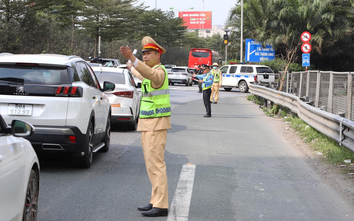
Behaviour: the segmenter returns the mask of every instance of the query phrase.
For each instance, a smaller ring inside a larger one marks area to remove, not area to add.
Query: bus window
[[[210,56],[210,51],[209,53],[207,52],[192,52],[191,56],[192,55],[194,57],[206,58]]]

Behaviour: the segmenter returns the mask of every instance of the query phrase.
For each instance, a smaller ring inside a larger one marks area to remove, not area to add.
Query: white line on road
[[[194,182],[195,173],[196,165],[184,165],[183,164],[182,169],[175,194],[173,198],[168,217],[167,216],[167,221],[188,221],[189,211]]]

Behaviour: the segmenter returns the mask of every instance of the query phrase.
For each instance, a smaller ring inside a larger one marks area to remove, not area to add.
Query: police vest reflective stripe
[[[159,67],[163,68],[165,75],[165,79],[163,84],[160,88],[156,89],[152,87],[152,80],[144,79],[142,83],[142,91],[143,95],[141,101],[139,118],[151,118],[166,117],[171,116],[171,109],[169,92],[168,85],[168,75],[166,70],[163,65],[157,65],[152,68],[157,69],[155,68]]]
[[[210,74],[210,72],[206,75],[207,76],[203,78],[203,82],[204,80],[203,85],[203,89],[201,90],[206,90],[211,88],[213,86],[211,85],[208,87],[206,87],[204,82],[206,81]]]
[[[143,94],[143,97],[148,97],[160,95],[167,94],[169,94],[169,89],[165,89],[167,90],[161,90],[145,93],[147,94]]]

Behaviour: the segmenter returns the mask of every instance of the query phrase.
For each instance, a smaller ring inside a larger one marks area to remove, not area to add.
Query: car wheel
[[[134,123],[133,121],[130,125],[130,129],[131,131],[135,131],[137,127],[139,116],[139,114],[134,121]]]
[[[231,91],[232,88],[224,88],[225,91]]]
[[[84,157],[80,157],[74,158],[74,163],[78,166],[84,168],[90,168],[91,164],[92,164],[93,154],[92,150],[93,148],[93,125],[91,121],[90,121],[87,132],[86,141],[84,145],[85,145],[85,155]]]
[[[100,151],[103,152],[108,152],[108,151],[110,147],[110,140],[111,126],[110,113],[107,118],[106,133],[103,141],[105,145]]]
[[[248,86],[246,82],[244,81],[239,82],[239,85],[238,85],[240,92],[244,93],[248,92]]]
[[[23,221],[33,221],[37,220],[38,205],[39,187],[39,177],[37,173],[32,169],[30,175],[27,187],[26,196],[23,214]]]

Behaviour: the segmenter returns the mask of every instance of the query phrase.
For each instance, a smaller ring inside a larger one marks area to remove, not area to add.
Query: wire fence
[[[333,114],[339,115],[350,120],[354,121],[354,104],[353,100],[354,88],[354,84],[353,80],[354,72],[344,72],[322,71],[308,71],[306,72],[297,72],[287,73],[285,77],[285,86],[282,91],[297,96],[303,101],[315,107]],[[281,72],[279,78],[282,79],[283,72]]]

